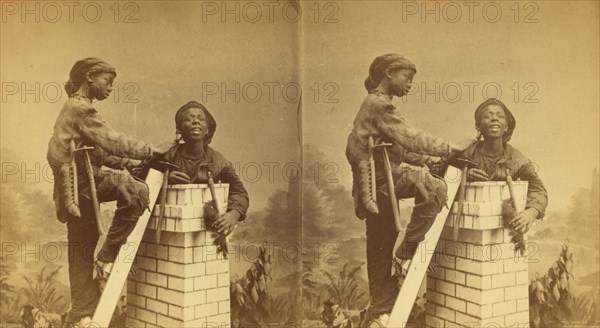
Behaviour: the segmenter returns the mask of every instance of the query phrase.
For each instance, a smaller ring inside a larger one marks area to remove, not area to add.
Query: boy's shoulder
[[[78,112],[83,113],[91,113],[96,112],[96,110],[93,106],[92,103],[82,98],[78,97],[70,97],[65,103],[63,108],[66,110]]]
[[[521,165],[530,162],[530,160],[520,151],[511,145],[507,143],[505,145],[505,153],[508,160]]]
[[[223,154],[213,148],[209,146],[207,146],[207,156],[213,163],[218,164],[226,164],[230,162],[225,158]]]
[[[383,93],[379,92],[371,92],[366,97],[363,102],[363,107],[365,107],[374,110],[393,110],[396,108],[393,104],[391,99]]]

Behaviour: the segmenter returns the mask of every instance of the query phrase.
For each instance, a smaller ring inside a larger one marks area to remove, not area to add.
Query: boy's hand
[[[171,171],[169,174],[169,184],[187,184],[191,182],[191,179],[186,173],[178,171]]]
[[[231,234],[231,233],[237,224],[239,217],[241,216],[239,212],[232,210],[224,214],[215,222],[213,226],[217,228],[217,232],[221,234],[227,235]]]
[[[471,168],[468,170],[467,177],[468,181],[489,181],[489,177],[488,174],[484,171],[480,169],[475,168]]]
[[[509,224],[516,230],[524,234],[528,231],[532,223],[538,218],[539,212],[534,208],[527,208],[510,221]]]

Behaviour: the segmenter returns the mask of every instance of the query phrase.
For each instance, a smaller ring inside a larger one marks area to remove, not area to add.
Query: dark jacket
[[[246,217],[247,210],[249,206],[249,199],[248,194],[237,174],[232,164],[222,154],[207,146],[204,158],[196,161],[185,158],[181,155],[182,144],[178,144],[171,148],[165,155],[166,160],[178,166],[180,171],[186,173],[191,179],[191,183],[200,184],[206,184],[208,181],[208,171],[212,171],[212,176],[215,182],[229,183],[229,191],[227,211],[236,210],[241,214],[240,221]]]
[[[526,208],[534,208],[538,210],[540,214],[537,219],[543,218],[548,202],[548,193],[537,173],[537,166],[519,151],[507,143],[504,146],[504,155],[494,163],[494,167],[483,167],[484,163],[481,163],[480,157],[481,155],[479,151],[483,141],[477,141],[469,146],[464,152],[463,156],[480,164],[479,169],[486,170],[492,181],[505,181],[506,177],[506,169],[510,169],[511,176],[513,180],[517,180],[528,181],[528,187]]]

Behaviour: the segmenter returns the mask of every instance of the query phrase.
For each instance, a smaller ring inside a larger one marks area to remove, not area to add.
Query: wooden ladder
[[[134,259],[152,213],[152,211],[147,211],[142,214],[133,230],[127,239],[127,243],[121,246],[118,257],[113,266],[94,314],[91,322],[90,327],[96,327],[105,328],[109,326],[113,314],[126,281]],[[150,168],[145,181],[149,189],[149,208],[153,209],[159,194],[164,175],[162,172]]]
[[[411,311],[433,255],[432,253],[417,251],[412,260],[405,279],[396,300],[388,322],[386,328],[402,328],[406,326]],[[424,240],[418,245],[417,250],[423,250],[426,246],[435,248],[438,242],[450,210],[449,208],[443,207],[430,229],[426,234]],[[461,178],[461,170],[449,165],[444,178],[447,184],[447,193],[450,204],[452,204],[459,187]]]

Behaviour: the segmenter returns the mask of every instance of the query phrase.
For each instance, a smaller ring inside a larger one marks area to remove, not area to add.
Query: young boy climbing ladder
[[[100,295],[98,282],[93,279],[94,259],[94,250],[99,238],[99,233],[96,220],[98,202],[117,201],[117,208],[104,243],[97,256],[100,265],[114,262],[120,247],[124,243],[134,227],[139,217],[146,209],[149,203],[147,186],[124,171],[105,170],[103,165],[114,169],[121,169],[135,165],[135,160],[142,160],[163,152],[153,148],[149,143],[138,141],[114,130],[101,117],[93,105],[94,100],[105,100],[110,94],[117,71],[109,64],[98,58],[86,58],[76,62],[72,68],[65,89],[69,97],[58,117],[48,146],[47,157],[54,175],[54,196],[57,218],[67,225],[69,276],[71,292],[71,309],[66,319],[67,323],[76,323],[92,315],[96,308]]]
[[[393,210],[390,195],[384,161],[388,152],[395,194],[395,198],[406,198],[415,197],[415,206],[403,240],[396,252],[396,257],[403,261],[412,259],[417,246],[431,226],[437,214],[446,203],[446,186],[444,181],[415,166],[435,163],[441,157],[447,157],[466,148],[471,141],[464,141],[457,145],[452,145],[449,141],[435,137],[408,124],[392,102],[394,96],[402,97],[407,94],[416,71],[415,65],[405,58],[396,54],[387,54],[377,57],[371,64],[365,86],[368,93],[354,121],[353,129],[349,136],[346,151],[346,155],[353,172],[353,194],[357,216],[361,219],[366,219],[367,249],[367,267],[369,283],[370,303],[364,322],[366,326],[375,321],[385,325],[392,309],[399,290],[397,280],[391,274],[394,245],[398,235],[394,220]],[[376,189],[374,195],[370,175],[375,174]],[[383,150],[381,145],[386,145],[387,149]]]

